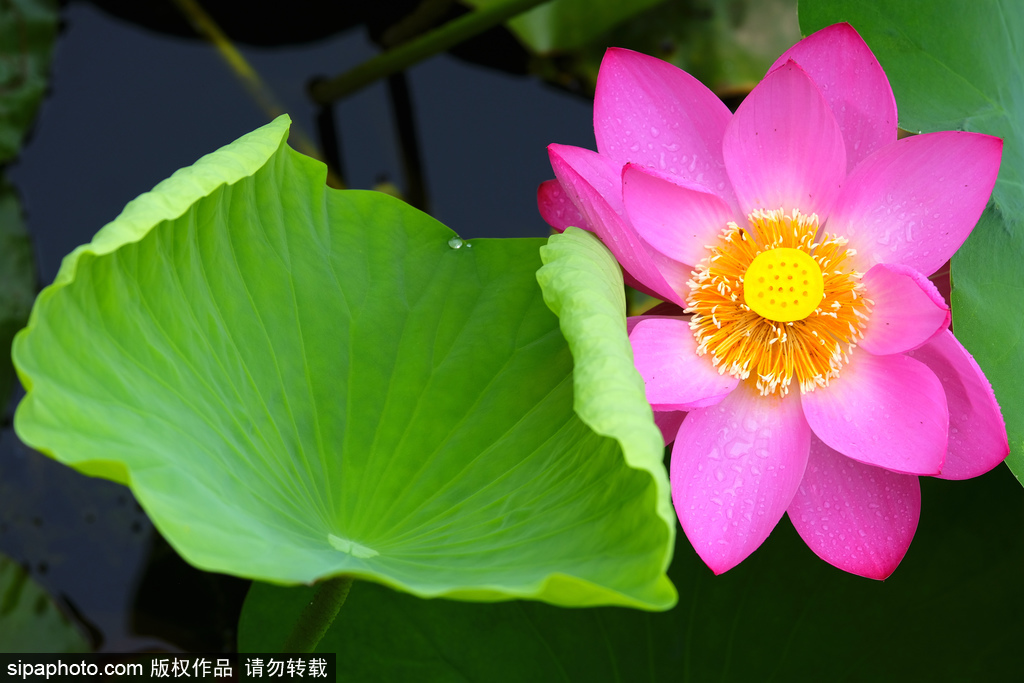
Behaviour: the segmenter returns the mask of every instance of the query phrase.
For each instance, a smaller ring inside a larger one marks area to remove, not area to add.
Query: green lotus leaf
[[[341,612],[315,650],[337,653],[338,680],[380,683],[395,681],[442,681],[618,683],[624,681],[1008,681],[1020,678],[1018,646],[1024,636],[1024,596],[1016,589],[1024,556],[1022,500],[1017,482],[1003,468],[964,483],[921,478],[930,507],[898,572],[882,583],[843,573],[814,557],[787,520],[779,525],[769,542],[738,567],[715,578],[681,535],[669,577],[683,589],[677,607],[661,614],[616,608],[573,610],[520,601],[474,606],[447,600],[422,600],[367,583],[355,582]],[[277,652],[288,633],[287,625],[307,604],[314,589],[253,583],[238,623],[240,652]],[[936,639],[944,643],[941,656],[936,655]]]
[[[837,21],[849,21],[870,46],[890,79],[899,109],[900,123],[904,128],[917,131],[959,129],[995,135],[1004,139],[1002,163],[993,194],[993,203],[952,262],[953,322],[957,337],[970,350],[992,384],[1006,421],[1011,451],[1006,463],[1024,484],[1024,384],[1018,379],[1024,362],[1024,330],[1021,313],[1024,273],[1019,265],[1024,257],[1024,17],[1019,3],[1002,0],[969,3],[958,0],[936,0],[926,3],[902,3],[889,0],[800,0],[800,28],[807,34]]]
[[[553,235],[540,251],[544,266],[536,273],[547,304],[559,317],[561,329],[570,346],[575,364],[573,376],[575,412],[586,424],[599,434],[616,438],[623,445],[625,460],[635,467],[649,471],[664,494],[658,497],[658,512],[674,538],[676,527],[676,516],[671,504],[668,478],[662,462],[664,453],[663,437],[653,421],[653,413],[647,400],[643,380],[635,369],[632,351],[626,332],[626,303],[621,268],[609,250],[592,234],[571,226],[562,234]],[[671,560],[670,546],[663,560],[666,570]]]
[[[8,653],[29,652],[87,652],[91,649],[85,636],[61,610],[45,590],[32,579],[27,570],[5,555],[0,554],[0,652]]]
[[[332,190],[324,186],[326,168],[285,145],[289,122],[285,116],[177,173],[127,206],[124,213],[66,258],[54,283],[39,295],[27,328],[15,339],[13,360],[27,391],[14,424],[24,442],[79,470],[129,484],[157,527],[184,558],[198,567],[278,583],[306,583],[343,573],[417,594],[487,601],[525,596],[565,605],[619,604],[649,609],[670,608],[676,593],[664,574],[673,536],[663,514],[668,498],[660,470],[636,466],[632,448],[590,430],[572,411],[572,356],[535,282],[542,239],[462,241],[434,219],[382,193]]]

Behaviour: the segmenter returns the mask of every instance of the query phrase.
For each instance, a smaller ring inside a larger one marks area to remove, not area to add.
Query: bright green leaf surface
[[[88,652],[90,648],[85,638],[75,625],[61,612],[47,593],[31,578],[26,570],[8,557],[0,554],[0,652],[11,653],[52,652],[57,653]]]
[[[509,26],[522,42],[536,52],[543,53],[568,50],[579,47],[625,19],[666,0],[552,0],[510,21]],[[496,4],[499,0],[466,0],[466,4],[478,8]]]
[[[26,322],[35,294],[36,278],[31,244],[25,230],[20,203],[12,187],[0,177],[0,352],[4,353],[0,361],[0,396],[5,402],[10,393],[13,373],[8,350],[14,335]]]
[[[664,450],[663,437],[653,421],[653,414],[646,398],[644,383],[634,366],[632,351],[626,332],[626,307],[621,268],[608,249],[593,234],[571,226],[563,234],[553,235],[540,251],[545,266],[536,273],[547,304],[559,317],[561,329],[570,346],[574,360],[573,382],[575,411],[596,433],[618,439],[623,444],[625,459],[635,467],[651,472],[662,492],[658,499],[660,513],[670,531],[675,532],[676,517],[670,502],[669,485],[665,470],[661,463]],[[671,558],[670,552],[664,557],[666,569]]]
[[[324,167],[285,146],[288,123],[284,117],[179,172],[133,202],[91,242],[67,256],[54,283],[40,295],[27,328],[15,339],[14,362],[29,393],[16,413],[15,428],[26,443],[84,472],[128,483],[158,528],[185,558],[201,568],[282,583],[307,582],[344,572],[419,594],[485,601],[527,596],[565,605],[617,604],[665,610],[676,596],[664,573],[672,542],[663,469],[635,465],[633,451],[591,431],[572,412],[571,355],[535,282],[542,240],[478,240],[452,249],[453,233],[435,220],[382,193],[328,190]]]
[[[472,606],[445,600],[421,600],[359,581],[317,651],[338,653],[339,681],[494,682],[747,681],[969,681],[1014,680],[1019,677],[1018,645],[1024,637],[1024,597],[1015,589],[1024,557],[1022,492],[1009,474],[1001,469],[969,482],[923,479],[926,513],[907,557],[892,577],[881,583],[843,573],[815,558],[786,521],[751,558],[722,576],[714,578],[681,536],[670,576],[682,589],[678,607],[661,615],[614,608],[571,610],[524,602]],[[239,630],[239,651],[275,651],[286,636],[286,625],[302,608],[311,590],[254,584],[244,607]]]
[[[1006,463],[1024,483],[1024,382],[1019,381],[1024,362],[1024,337],[1021,326],[1024,286],[1024,130],[1024,7],[1016,0],[986,0],[982,2],[940,0],[924,3],[905,3],[888,0],[800,0],[800,24],[805,35],[835,22],[848,21],[858,30],[875,53],[891,81],[898,107],[901,127],[917,131],[959,129],[996,135],[1004,139],[1002,167],[993,195],[996,211],[989,209],[966,244],[953,259],[953,309],[955,334],[973,354],[993,385],[1006,421],[1012,451]]]
[[[10,161],[20,149],[22,141],[45,91],[50,58],[58,27],[57,0],[6,0],[0,4],[0,164]]]

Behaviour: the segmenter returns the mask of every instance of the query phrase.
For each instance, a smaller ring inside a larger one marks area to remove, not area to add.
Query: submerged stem
[[[411,205],[429,214],[430,210],[425,178],[416,130],[411,94],[405,72],[399,72],[388,77],[388,88],[396,124],[402,163],[406,184],[406,201]]]
[[[339,576],[327,580],[317,585],[315,593],[300,615],[291,633],[282,646],[282,653],[304,653],[313,652],[320,641],[332,624],[345,601],[354,580],[351,576]]]
[[[318,82],[310,86],[311,97],[318,103],[326,103],[346,96],[379,79],[407,69],[411,65],[460,43],[494,26],[549,0],[503,0],[485,8],[473,11],[383,53],[334,78]]]
[[[261,109],[272,119],[286,112],[285,108],[273,91],[246,59],[214,20],[205,10],[198,0],[173,0],[199,35],[212,44],[229,67]],[[324,156],[299,124],[293,122],[290,132],[290,142],[300,152],[314,158],[323,160]],[[344,183],[329,167],[327,181],[332,187],[345,188]]]

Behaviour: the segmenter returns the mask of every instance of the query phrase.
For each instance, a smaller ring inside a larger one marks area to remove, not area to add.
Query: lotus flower
[[[866,44],[849,25],[839,23],[808,37],[783,54],[733,115],[716,96],[690,75],[660,60],[622,49],[609,49],[601,65],[595,100],[596,151],[554,144],[548,150],[556,179],[541,185],[538,200],[543,217],[558,230],[573,225],[594,231],[622,265],[627,282],[683,309],[685,315],[629,318],[628,327],[636,364],[667,443],[674,438],[670,472],[674,508],[695,551],[716,574],[734,567],[760,546],[786,511],[803,540],[821,559],[852,573],[881,580],[891,574],[907,552],[921,513],[920,475],[962,480],[993,469],[1009,453],[1005,427],[991,388],[976,362],[950,332],[950,309],[929,278],[964,242],[986,205],[998,173],[1003,142],[995,137],[965,132],[941,132],[897,139],[896,105],[887,78]]]

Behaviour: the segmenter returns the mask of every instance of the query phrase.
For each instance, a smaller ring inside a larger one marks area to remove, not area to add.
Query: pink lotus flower
[[[659,425],[673,446],[671,470],[673,501],[684,530],[699,555],[715,573],[726,572],[761,545],[785,512],[809,547],[824,560],[849,572],[882,580],[902,561],[917,528],[921,502],[918,474],[953,479],[975,477],[995,467],[1009,453],[1006,432],[993,392],[976,362],[949,331],[950,309],[927,277],[944,264],[969,235],[985,206],[998,174],[1003,142],[994,136],[946,131],[897,140],[896,105],[886,75],[858,33],[841,23],[806,38],[783,54],[733,116],[717,97],[690,75],[660,60],[622,49],[608,50],[598,78],[594,117],[598,152],[555,144],[548,148],[556,179],[540,186],[541,215],[558,230],[573,225],[594,231],[618,259],[630,284],[684,308],[687,317],[643,316],[628,320],[635,361]]]

